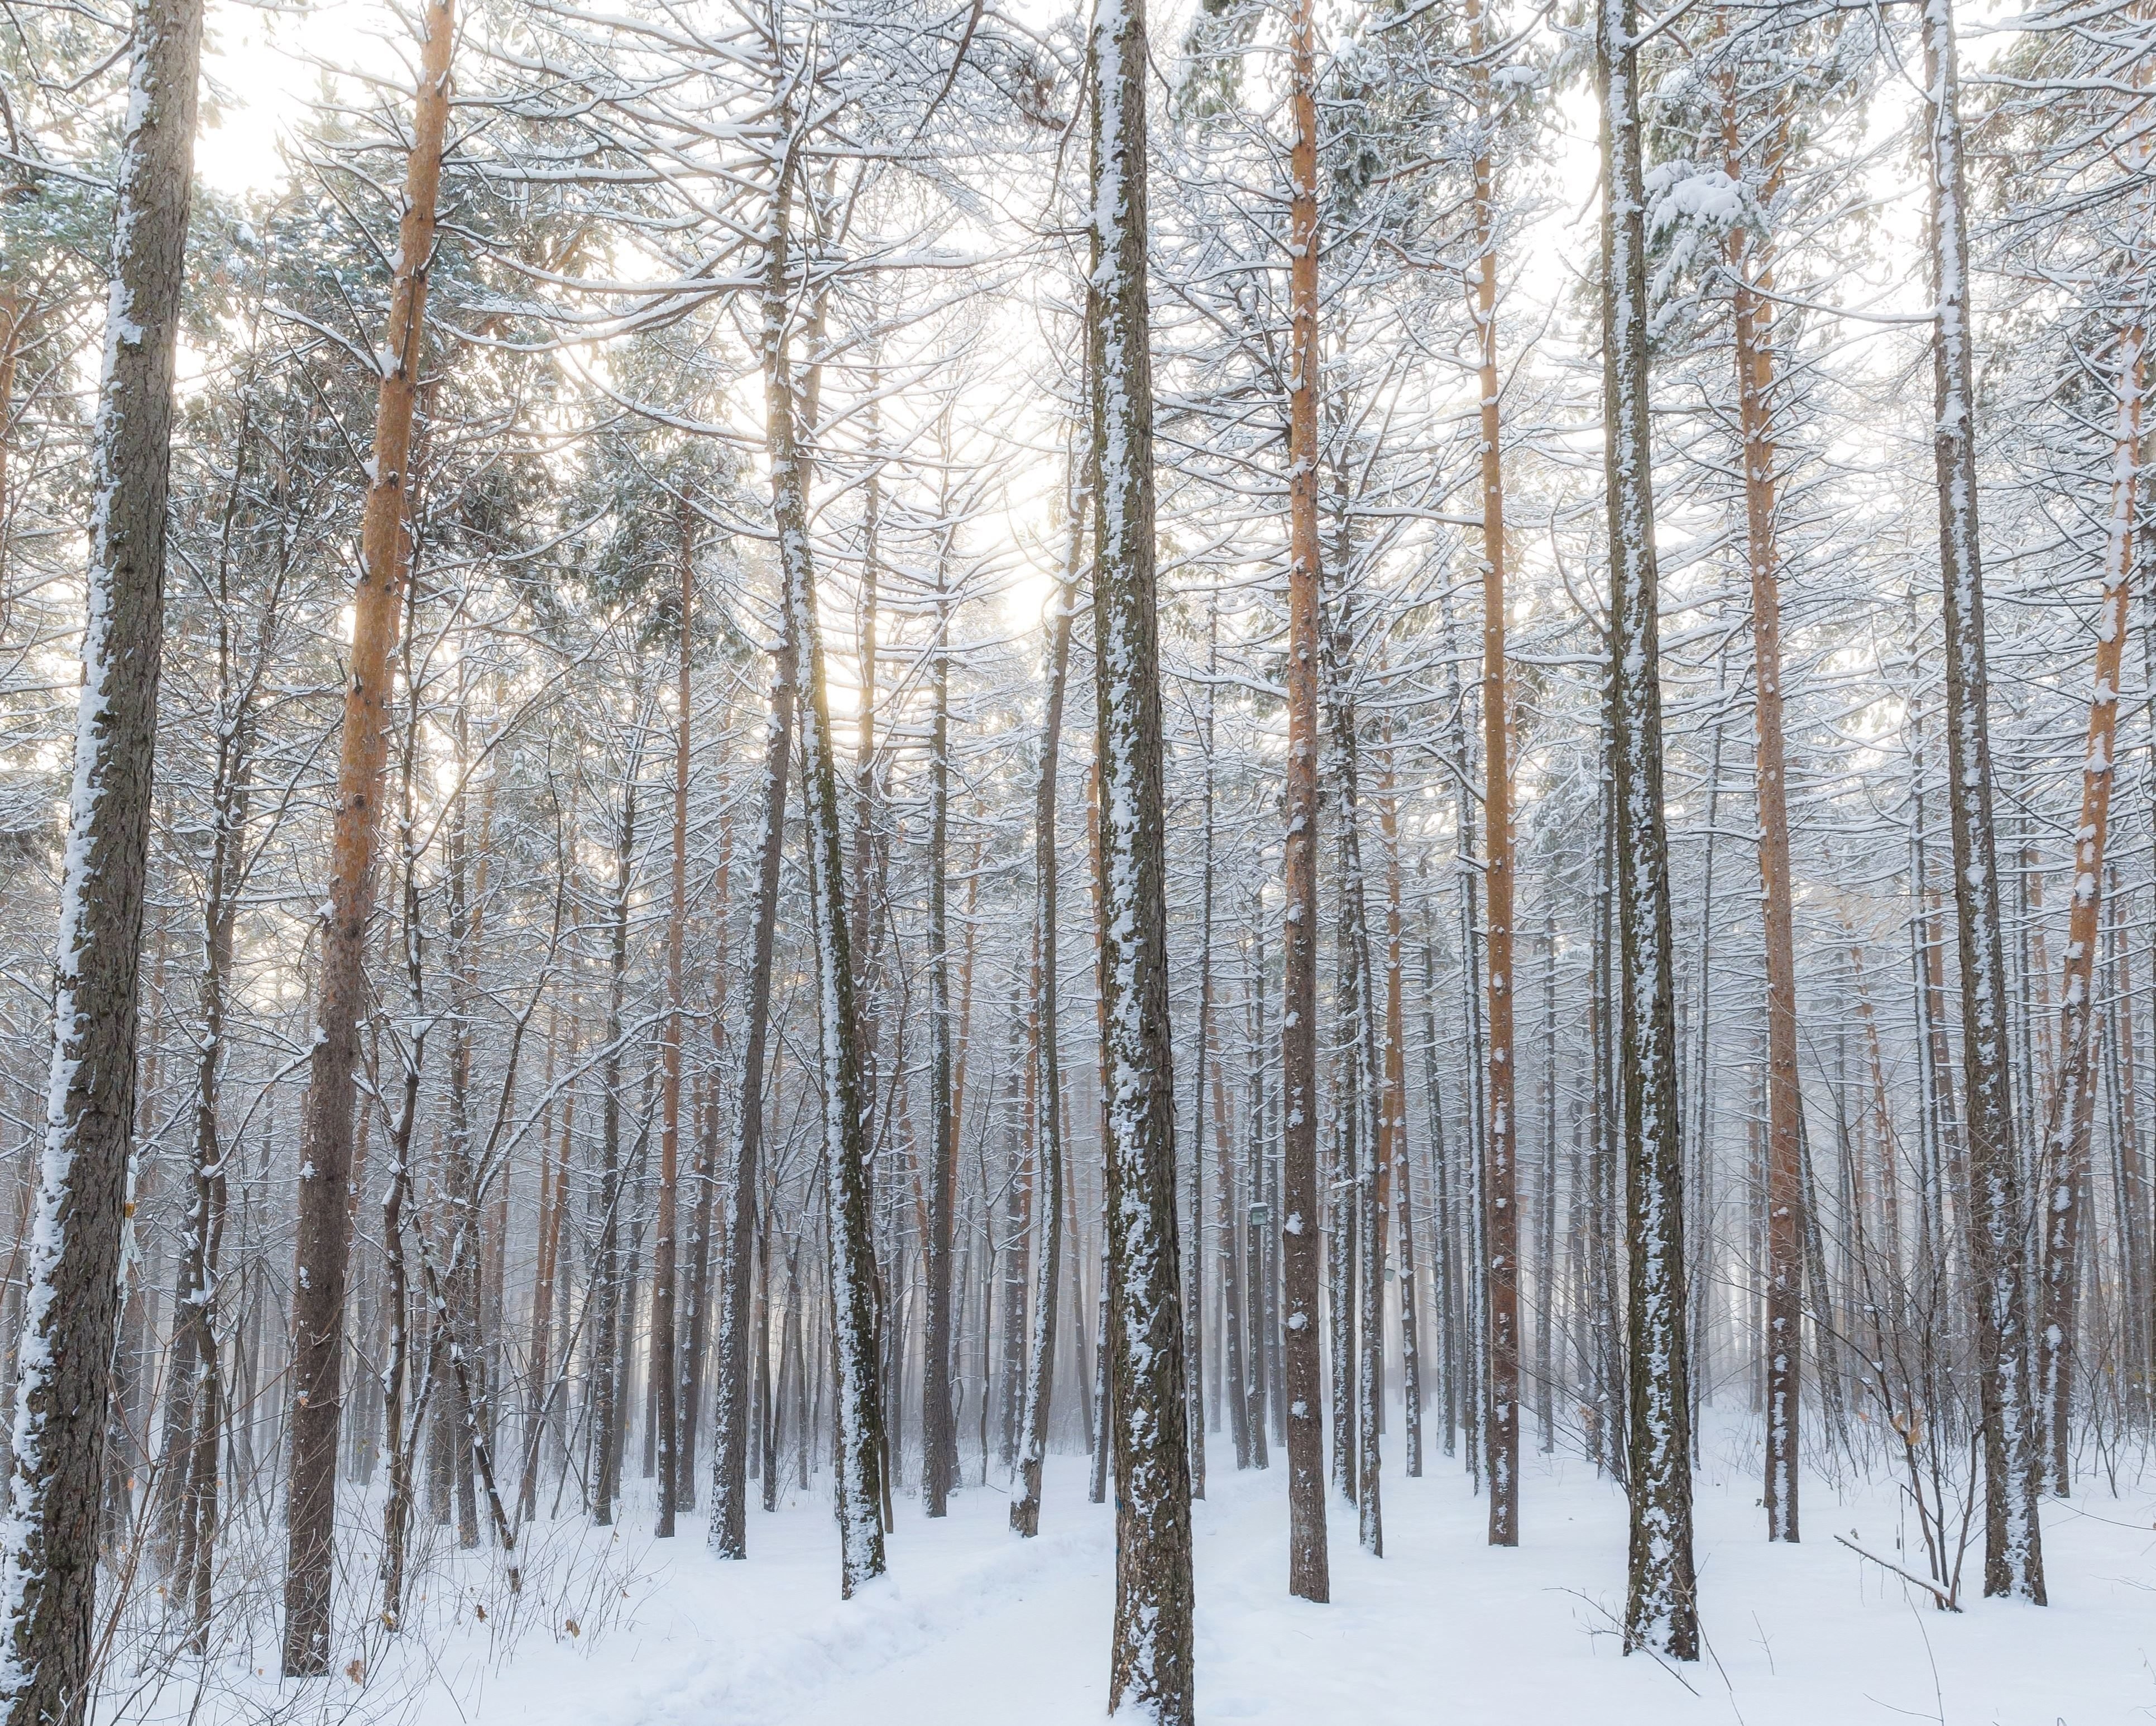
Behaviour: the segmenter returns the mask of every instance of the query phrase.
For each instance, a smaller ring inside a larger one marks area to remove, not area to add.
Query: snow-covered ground
[[[1592,1726],[1703,1722],[1780,1726],[1930,1719],[1946,1726],[2099,1726],[2156,1718],[2156,1479],[2045,1506],[2049,1609],[1978,1601],[1953,1616],[1832,1540],[1854,1531],[1871,1550],[1893,1554],[1899,1519],[1885,1482],[1844,1493],[1807,1478],[1804,1545],[1773,1549],[1762,1539],[1751,1441],[1733,1431],[1713,1439],[1697,1482],[1698,1556],[1708,1657],[1682,1672],[1618,1649],[1625,1531],[1621,1496],[1578,1460],[1530,1456],[1520,1549],[1494,1552],[1483,1543],[1484,1508],[1453,1461],[1437,1457],[1421,1481],[1393,1470],[1383,1482],[1387,1557],[1363,1554],[1349,1514],[1332,1516],[1332,1604],[1315,1607],[1285,1597],[1285,1473],[1237,1473],[1216,1440],[1208,1501],[1196,1507],[1198,1703],[1201,1720],[1337,1726],[1442,1722]],[[370,1697],[415,1726],[1075,1726],[1103,1718],[1113,1580],[1111,1515],[1086,1502],[1080,1461],[1052,1462],[1040,1539],[1025,1543],[1008,1533],[1004,1490],[970,1487],[939,1524],[901,1500],[889,1577],[846,1604],[838,1600],[835,1532],[820,1492],[750,1520],[751,1562],[721,1564],[706,1552],[699,1517],[670,1544],[649,1541],[640,1511],[614,1539],[593,1535],[572,1564],[562,1523],[515,1614],[525,1621],[505,1646],[499,1606],[484,1626],[467,1611],[428,1638],[427,1669],[282,1697],[290,1717],[367,1717]]]

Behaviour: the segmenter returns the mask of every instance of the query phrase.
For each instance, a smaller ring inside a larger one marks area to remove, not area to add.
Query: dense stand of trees
[[[1621,0],[1564,23],[1521,8],[1111,0],[1047,25],[898,0],[588,12],[547,1],[418,12],[403,57],[322,81],[244,190],[194,183],[199,5],[23,13],[0,45],[8,144],[0,160],[0,1204],[10,1448],[0,1693],[26,1726],[226,1657],[322,1675],[424,1627],[430,1567],[521,1586],[552,1528],[634,1517],[753,1564],[759,1507],[832,1494],[843,1594],[904,1564],[906,1517],[1009,1480],[1019,1535],[1055,1523],[1067,1452],[1116,1507],[1116,1702],[1164,1723],[1193,1715],[1191,1501],[1233,1469],[1286,1468],[1290,1593],[1327,1600],[1329,1516],[1383,1554],[1383,1467],[1466,1468],[1499,1545],[1535,1542],[1533,1450],[1573,1450],[1622,1485],[1632,1513],[1625,1645],[1697,1657],[1691,1459],[1710,1419],[1757,1446],[1766,1539],[1797,1541],[1799,1494],[1875,1472],[1902,1482],[1922,1539],[1894,1566],[1953,1606],[1978,1549],[1984,1592],[2043,1601],[2042,1508],[2146,1443],[2155,1415],[2156,510],[2147,408],[2156,11],[2040,6],[1972,60],[1946,0],[1895,10],[1722,3],[1650,19]]]

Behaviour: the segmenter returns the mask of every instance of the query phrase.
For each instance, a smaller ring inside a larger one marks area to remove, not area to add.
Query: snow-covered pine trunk
[[[957,1196],[959,1127],[955,1105],[948,910],[949,754],[947,610],[938,606],[937,648],[929,665],[930,696],[927,958],[929,971],[930,1068],[932,1159],[927,1231],[923,1253],[926,1286],[921,1412],[923,1433],[922,1496],[925,1513],[932,1518],[947,1515],[948,1496],[960,1483],[952,1369],[952,1241]]]
[[[1166,932],[1163,767],[1155,562],[1152,382],[1147,274],[1147,58],[1144,0],[1096,0],[1086,45],[1092,75],[1091,203],[1097,259],[1089,302],[1100,321],[1088,393],[1096,474],[1094,599],[1105,999],[1105,1102],[1113,1431],[1117,1533],[1116,1598],[1110,1677],[1110,1711],[1140,1713],[1164,1726],[1183,1726],[1194,1715],[1190,1493],[1175,1180],[1175,1104]]]
[[[1798,1541],[1802,1372],[1799,1140],[1801,1111],[1783,707],[1779,557],[1774,524],[1778,480],[1772,419],[1774,370],[1771,257],[1753,252],[1748,229],[1737,223],[1727,242],[1746,512],[1746,559],[1750,578],[1753,643],[1756,790],[1764,968],[1767,1071],[1765,1374],[1766,1433],[1763,1501],[1770,1541]],[[1733,181],[1743,177],[1735,78],[1729,73],[1722,83],[1725,171]],[[1758,198],[1770,204],[1782,179],[1787,123],[1786,108],[1779,110]]]
[[[1010,1508],[1011,1528],[1025,1538],[1037,1535],[1053,1385],[1059,1284],[1063,1251],[1063,1197],[1069,1192],[1063,1128],[1059,1017],[1057,797],[1060,737],[1066,689],[1071,629],[1093,481],[1087,458],[1074,497],[1065,576],[1054,597],[1048,643],[1048,685],[1035,811],[1036,1035],[1038,1071],[1038,1215],[1040,1219],[1019,1459],[1021,1492]]]
[[[884,1572],[882,1402],[878,1381],[875,1266],[872,1246],[865,1150],[866,1119],[861,1091],[839,791],[824,669],[803,460],[798,447],[796,391],[789,347],[790,245],[797,140],[784,139],[768,229],[760,336],[773,516],[788,626],[800,658],[805,835],[819,1014],[819,1088],[828,1199],[825,1208],[833,1328],[835,1492],[841,1547],[841,1595],[845,1597]]]
[[[0,1591],[6,1617],[0,1684],[11,1726],[82,1720],[90,1702],[98,1542],[135,1115],[139,960],[151,824],[171,431],[203,19],[201,0],[137,0],[127,110],[118,166],[104,347],[90,453],[90,557],[56,954],[53,1050],[28,1249]]]
[[[323,927],[316,1030],[302,1125],[294,1300],[283,1669],[287,1677],[321,1675],[331,1667],[336,1493],[351,1224],[349,1194],[360,1022],[366,1006],[365,948],[373,899],[377,808],[388,742],[384,717],[408,552],[405,523],[409,460],[449,94],[454,0],[434,0],[428,6],[387,328],[378,357],[382,372],[364,511],[352,639],[341,723],[327,911]]]
[[[685,498],[679,505],[676,700],[669,917],[665,953],[668,1015],[661,1054],[661,1150],[652,1303],[649,1372],[654,1390],[658,1508],[654,1538],[672,1539],[675,1532],[678,1479],[687,1464],[677,1456],[680,1432],[677,1318],[678,1200],[683,1056],[685,1035],[684,942],[687,909],[687,835],[690,751],[690,664],[693,603],[693,518]]]
[[[1487,1542],[1496,1546],[1517,1545],[1521,1342],[1518,1285],[1517,1138],[1513,1025],[1513,840],[1510,801],[1511,732],[1506,670],[1504,516],[1496,309],[1497,264],[1491,142],[1494,119],[1486,56],[1488,29],[1481,5],[1471,0],[1468,8],[1480,134],[1473,168],[1476,260],[1469,290],[1478,342],[1482,598],[1482,696],[1487,1016],[1486,1141],[1483,1189],[1488,1369],[1485,1446],[1489,1481]]]
[[[747,1470],[751,1431],[751,1328],[755,1320],[751,1282],[759,1237],[757,1191],[762,1157],[766,1061],[798,657],[788,616],[773,653],[773,680],[765,736],[763,808],[742,1063],[737,1090],[733,1164],[721,1225],[724,1252],[719,1280],[710,1547],[722,1559],[746,1559]],[[758,1373],[768,1376],[767,1333],[756,1354]],[[774,1472],[767,1443],[759,1451],[766,1486]],[[759,1332],[768,1333],[767,1302]]]
[[[2145,358],[2143,331],[2138,324],[2123,331],[2118,346],[2111,488],[2065,963],[2060,1036],[2060,1080],[2051,1100],[2044,1148],[2045,1226],[2039,1389],[2047,1415],[2051,1490],[2063,1497],[2070,1492],[2070,1439],[2082,1221],[2089,1198],[2089,1159],[2097,1086],[2093,986],[2110,800],[2114,776],[2118,706],[2133,556],[2134,503],[2138,488]]]
[[[1604,200],[1603,229],[1604,414],[1609,558],[1609,745],[1619,932],[1618,979],[1624,995],[1621,1061],[1628,1260],[1630,1564],[1624,1644],[1685,1662],[1699,1656],[1691,1533],[1691,1440],[1686,1336],[1686,1277],[1669,866],[1663,796],[1656,556],[1648,396],[1649,360],[1641,135],[1635,0],[1599,0],[1597,41]]]
[[[2014,1128],[2005,968],[1997,875],[1974,439],[1974,372],[1956,43],[1951,0],[1924,0],[1922,19],[1928,143],[1929,231],[1934,289],[1935,459],[1946,659],[1945,707],[1955,907],[1960,959],[1971,1269],[1974,1286],[1984,1467],[1985,1595],[2045,1600],[2025,1286],[2028,1225]]]
[[[1324,1390],[1320,1340],[1320,1205],[1317,1044],[1319,634],[1317,184],[1314,0],[1296,0],[1290,15],[1291,145],[1290,253],[1291,367],[1289,410],[1289,645],[1286,675],[1288,731],[1283,853],[1285,908],[1282,1061],[1281,1376],[1290,1503],[1289,1593],[1317,1603],[1329,1600],[1324,1443]]]

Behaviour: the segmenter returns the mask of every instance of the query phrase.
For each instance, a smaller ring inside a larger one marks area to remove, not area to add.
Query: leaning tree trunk
[[[1316,1603],[1329,1600],[1319,1287],[1320,1262],[1317,1045],[1319,609],[1317,132],[1314,0],[1296,0],[1290,18],[1291,105],[1295,135],[1291,156],[1291,380],[1288,449],[1289,533],[1287,701],[1288,725],[1283,868],[1286,902],[1282,1031],[1282,1225],[1283,1377],[1290,1511],[1288,1592]]]
[[[454,0],[433,0],[426,12],[412,146],[408,164],[362,535],[362,560],[341,727],[327,919],[323,927],[317,1015],[301,1137],[293,1348],[283,1668],[287,1677],[316,1676],[330,1670],[336,1459],[342,1393],[345,1301],[352,1225],[348,1203],[359,1024],[366,1004],[365,943],[372,907],[377,807],[388,742],[383,717],[408,552],[403,516],[448,107]]]
[[[120,157],[102,372],[91,449],[92,520],[88,599],[58,932],[51,1072],[29,1242],[0,1600],[7,1618],[0,1681],[10,1723],[80,1722],[88,1708],[95,1605],[95,1568],[134,1122],[139,958],[151,822],[171,431],[203,19],[201,0],[137,0],[127,124]]]
[[[1093,462],[1098,473],[1094,601],[1106,999],[1106,1147],[1117,1543],[1116,1595],[1109,1696],[1111,1713],[1127,1707],[1164,1726],[1185,1726],[1194,1715],[1190,1490],[1175,1179],[1174,1094],[1163,877],[1166,844],[1154,532],[1152,377],[1147,298],[1147,39],[1144,0],[1101,0],[1093,14],[1086,49],[1094,74],[1092,161],[1097,366],[1089,382]]]
[[[871,1239],[860,1061],[838,779],[824,671],[803,462],[798,440],[796,389],[788,346],[789,240],[797,141],[786,139],[768,233],[761,336],[773,502],[788,622],[805,675],[801,711],[810,912],[814,933],[819,1036],[819,1085],[828,1195],[826,1211],[835,1379],[834,1448],[843,1597],[884,1572],[881,1408],[876,1347],[875,1266]]]
[[[2048,1414],[2051,1488],[2062,1497],[2070,1492],[2070,1434],[2082,1221],[2089,1198],[2089,1156],[2096,1091],[2094,982],[2102,876],[2116,748],[2117,714],[2133,557],[2134,503],[2138,487],[2144,334],[2137,325],[2122,334],[2118,355],[2113,468],[2070,912],[2062,994],[2059,1083],[2052,1097],[2045,1148],[2046,1218],[2039,1389]]]
[[[1946,660],[1945,711],[1955,904],[1961,974],[1971,1269],[1975,1296],[1984,1471],[1985,1593],[2044,1603],[2033,1400],[2030,1389],[2022,1177],[2013,1128],[2005,966],[1999,904],[1975,462],[1973,362],[1957,59],[1951,0],[1926,0],[1922,15],[1929,141],[1930,235],[1936,295],[1933,333],[1936,467]]]
[[[1604,199],[1603,226],[1604,414],[1609,556],[1609,763],[1616,868],[1620,981],[1624,994],[1621,1066],[1628,1259],[1630,1563],[1624,1644],[1686,1662],[1700,1653],[1691,1535],[1691,1448],[1686,1328],[1686,1279],[1667,838],[1662,793],[1662,742],[1648,390],[1649,359],[1641,134],[1635,0],[1600,0],[1597,40]]]

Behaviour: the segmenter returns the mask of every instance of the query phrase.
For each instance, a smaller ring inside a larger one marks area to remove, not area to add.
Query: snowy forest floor
[[[1839,1533],[1892,1558],[1902,1522],[1892,1484],[1805,1480],[1804,1544],[1772,1549],[1762,1539],[1754,1432],[1722,1423],[1710,1434],[1697,1482],[1697,1550],[1708,1657],[1682,1672],[1619,1651],[1626,1528],[1621,1494],[1578,1458],[1529,1454],[1522,1491],[1524,1545],[1507,1553],[1484,1544],[1485,1508],[1454,1460],[1435,1456],[1424,1479],[1406,1479],[1394,1456],[1383,1487],[1387,1558],[1360,1552],[1352,1513],[1332,1511],[1332,1604],[1321,1608],[1286,1600],[1285,1472],[1235,1473],[1223,1441],[1214,1440],[1208,1500],[1194,1507],[1199,1720],[1339,1726],[1455,1721],[1589,1726],[1704,1722],[1779,1726],[1926,1719],[1944,1726],[2087,1726],[2156,1719],[2156,1479],[2090,1482],[2073,1502],[2046,1501],[2044,1533],[2052,1605],[2042,1610],[1976,1600],[1954,1616],[1834,1541]],[[564,1520],[542,1537],[522,1599],[506,1609],[497,1582],[461,1589],[442,1567],[429,1580],[434,1621],[350,1673],[311,1685],[280,1686],[242,1662],[203,1690],[191,1677],[99,1710],[104,1721],[392,1721],[400,1726],[1088,1726],[1103,1718],[1114,1576],[1111,1512],[1086,1502],[1081,1461],[1052,1458],[1040,1539],[1022,1543],[1007,1529],[1008,1494],[996,1484],[962,1492],[940,1524],[901,1501],[889,1576],[848,1604],[839,1601],[833,1529],[822,1492],[798,1493],[775,1516],[751,1513],[751,1562],[721,1564],[706,1549],[701,1513],[670,1544],[649,1539],[648,1513],[633,1499],[615,1536]],[[1980,1539],[1968,1558],[1969,1594],[1980,1577]]]

